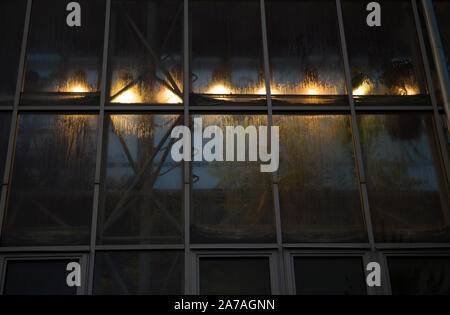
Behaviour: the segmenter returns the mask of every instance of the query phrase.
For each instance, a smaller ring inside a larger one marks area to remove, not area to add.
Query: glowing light
[[[80,93],[82,93],[87,92],[85,88],[82,86],[78,85],[76,86],[72,88],[71,87],[71,92]]]
[[[159,102],[164,103],[173,104],[177,104],[182,103],[182,99],[178,96],[174,94],[174,93],[167,89],[165,90],[159,94]]]
[[[267,94],[266,93],[266,88],[264,87],[262,88],[260,88],[257,92],[256,94],[263,95]]]
[[[307,90],[307,94],[312,95],[317,95],[318,93],[318,89],[314,88],[311,88]]]
[[[406,94],[405,91],[402,89],[399,90],[399,94],[404,95],[415,95],[419,94],[417,89],[413,87],[407,86],[405,87],[406,91]]]
[[[217,85],[213,87],[207,92],[210,94],[230,94],[230,90],[224,86],[222,85]]]
[[[134,92],[132,90],[128,90],[116,97],[113,101],[115,103],[139,103],[139,96]]]

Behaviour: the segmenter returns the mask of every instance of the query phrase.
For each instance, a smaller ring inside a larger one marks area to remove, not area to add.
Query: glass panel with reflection
[[[97,252],[95,259],[93,294],[100,295],[166,295],[183,294],[184,290],[184,256],[182,252],[174,251],[156,251],[146,252],[126,251],[124,252]]]
[[[408,113],[407,114],[363,115],[358,115],[358,122],[362,152],[367,179],[367,186],[372,220],[376,241],[381,242],[447,242],[450,236],[449,192],[442,166],[442,160],[435,133],[436,127],[431,115]]]
[[[450,18],[449,20],[450,12],[450,1],[444,1],[434,0],[433,3],[435,10],[436,18],[438,23],[441,42],[444,49],[447,63],[447,69],[450,76]]]
[[[76,295],[77,291],[77,287],[68,287],[66,280],[68,273],[66,268],[69,263],[79,259],[73,259],[71,260],[26,260],[28,261],[12,260],[7,262],[4,290],[4,295]]]
[[[182,163],[173,161],[170,153],[174,140],[169,136],[173,128],[183,123],[181,115],[156,115],[138,114],[136,115],[110,115],[107,120],[108,131],[106,160],[103,167],[105,171],[98,223],[98,232],[97,243],[102,244],[123,244],[178,243],[182,242],[184,229],[182,215]]]
[[[16,88],[19,62],[25,16],[26,0],[16,0],[14,1],[1,1],[0,4],[0,66],[0,105],[13,105],[13,101]]]
[[[183,60],[182,48],[183,40],[182,34],[183,12],[183,0],[152,0],[150,1],[113,1],[110,42],[111,49],[110,64],[111,81],[109,94],[111,103],[150,103],[173,104],[182,103],[183,95],[183,72],[182,68]]]
[[[262,38],[259,1],[192,1],[190,7],[191,19],[192,73],[192,89],[193,93],[207,94],[203,96],[229,100],[231,95],[265,95],[265,84],[262,52]]]
[[[350,119],[349,115],[295,115],[291,116],[275,115],[273,119],[274,125],[280,127],[280,170],[278,178],[283,239],[286,242],[363,242],[368,241],[363,220],[353,146]]]
[[[393,295],[450,295],[450,257],[388,257],[387,262],[388,262],[390,281]]]
[[[367,2],[351,0],[344,0],[343,5],[343,10],[347,44],[349,56],[353,94],[359,97],[366,95],[398,95],[409,96],[427,93],[423,72],[421,58],[411,4],[411,1],[382,1],[382,25],[378,27],[368,27],[366,20],[367,13],[366,8]]]
[[[105,0],[82,0],[78,1],[82,9],[82,15],[81,26],[69,27],[66,22],[67,14],[66,8],[67,2],[58,0],[40,0],[33,2],[30,32],[28,39],[28,50],[26,60],[26,67],[25,78],[23,86],[21,103],[29,105],[41,104],[46,105],[54,103],[58,105],[65,104],[95,105],[99,103],[101,71],[105,14]]]
[[[98,117],[94,115],[21,114],[19,121],[15,152],[13,173],[1,244],[6,246],[57,245],[80,245],[89,243],[91,215],[93,204],[94,181]]]
[[[329,295],[364,295],[367,293],[364,273],[363,268],[362,259],[355,257],[351,258],[331,257],[324,258],[316,257],[296,257],[294,260],[294,267],[296,291],[296,295],[307,294],[316,295],[320,294]]]
[[[227,258],[200,258],[199,262],[200,284],[200,294],[205,295],[271,295],[270,267],[269,258],[254,257],[250,258],[241,257],[237,258]]]
[[[346,93],[340,50],[339,35],[335,1],[285,1],[268,0],[266,4],[266,9],[269,51],[271,71],[271,94],[276,95],[290,94],[299,95],[337,95]]]
[[[192,243],[200,243],[255,242],[275,242],[275,227],[271,178],[272,174],[260,172],[260,162],[252,162],[248,160],[249,142],[249,136],[246,136],[245,149],[246,161],[236,161],[237,150],[235,150],[234,162],[225,161],[201,162],[192,162],[191,238]],[[226,157],[226,138],[225,134],[226,126],[239,126],[246,127],[252,124],[257,129],[261,126],[267,126],[267,116],[219,115],[192,116],[195,118],[202,118],[203,127],[216,125],[223,130],[224,136],[223,156]],[[209,138],[203,138],[203,146],[208,142]],[[236,145],[238,137],[234,136]]]

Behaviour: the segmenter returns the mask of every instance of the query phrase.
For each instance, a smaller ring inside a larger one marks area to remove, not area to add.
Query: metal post
[[[105,15],[104,43],[103,50],[101,85],[100,109],[98,121],[98,126],[96,166],[95,177],[94,196],[92,217],[91,224],[91,230],[90,247],[89,260],[88,277],[87,294],[92,294],[95,259],[95,251],[97,228],[97,222],[100,199],[100,192],[101,178],[101,172],[102,156],[104,125],[106,94],[107,96],[107,77],[109,38],[110,22],[111,4],[111,0],[106,0]]]
[[[444,106],[446,112],[447,118],[450,122],[450,82],[449,75],[447,71],[447,67],[445,59],[445,55],[440,36],[436,18],[433,6],[431,0],[422,0],[422,5],[423,5],[425,21],[427,28],[432,52],[437,69],[436,69],[441,90]]]

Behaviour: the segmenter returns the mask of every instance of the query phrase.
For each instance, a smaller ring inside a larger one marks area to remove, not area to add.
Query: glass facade
[[[449,294],[450,224],[449,176],[450,134],[442,99],[434,90],[450,89],[428,74],[435,71],[426,67],[433,62],[420,0],[382,1],[382,28],[366,26],[366,4],[360,1],[244,0],[80,0],[81,26],[67,25],[67,0],[20,1],[0,3],[0,180],[0,294],[371,294]],[[276,138],[274,131],[262,136],[261,127],[279,127],[279,168],[274,172],[261,172],[261,162],[250,159],[255,149],[261,157],[260,141]],[[443,47],[448,61],[449,52],[448,1],[433,1]],[[178,142],[173,136],[181,125],[191,131],[183,148],[194,160],[182,162],[173,156]],[[366,286],[367,263],[379,262],[382,272],[381,288]],[[81,287],[66,287],[67,263],[78,262],[81,266]],[[197,159],[208,147],[215,156],[233,156],[234,161]],[[234,146],[228,146],[227,127],[243,126],[244,137],[233,134]],[[223,130],[222,145],[211,146],[213,134],[218,140],[218,129]]]

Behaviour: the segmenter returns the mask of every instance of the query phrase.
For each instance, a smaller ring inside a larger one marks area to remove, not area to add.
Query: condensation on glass
[[[445,257],[433,256],[423,257],[387,257],[392,294],[397,295],[450,295],[450,256]]]
[[[1,243],[4,246],[75,245],[88,244],[90,237],[90,226],[93,201],[98,115],[22,114],[19,118],[18,133],[16,142],[13,172]]]
[[[183,252],[175,251],[127,251],[125,252],[97,252],[95,259],[94,277],[93,294],[100,295],[128,295],[132,294],[137,295],[166,295],[183,294],[184,290],[184,257]]]
[[[320,95],[339,95],[346,94],[346,91],[342,60],[340,52],[339,31],[336,10],[335,1],[322,1],[318,6],[316,1],[280,1],[268,0],[266,4],[267,27],[270,62],[271,93],[274,97],[275,104],[279,101],[284,101],[297,103],[314,103],[321,104],[336,100],[339,98],[318,98],[310,97],[285,99],[278,95],[301,95],[305,96]]]
[[[418,43],[416,28],[410,1],[382,1],[382,27],[368,27],[366,20],[367,15],[366,2],[350,0],[344,0],[343,5],[344,21],[350,66],[352,88],[357,100],[362,99],[367,95],[404,96],[413,96],[427,93],[427,88],[424,80],[422,60]]]
[[[450,236],[449,192],[442,166],[442,159],[435,132],[436,126],[431,115],[409,113],[407,114],[386,114],[358,115],[358,122],[362,152],[367,180],[367,186],[374,233],[377,242],[447,242]]]
[[[67,260],[53,260],[11,260],[7,262],[6,267],[4,289],[3,294],[8,295],[76,295],[77,291],[77,286],[69,287],[66,282],[68,272],[66,268],[69,263],[79,259]]]
[[[284,242],[367,242],[367,236],[363,219],[353,145],[350,117],[345,115],[275,115],[273,119],[274,125],[280,127],[280,167],[278,179],[282,229]]]
[[[70,104],[85,105],[98,105],[100,97],[100,84],[103,48],[103,43],[105,23],[105,0],[82,0],[78,1],[81,7],[81,26],[68,27],[66,20],[68,12],[66,8],[66,1],[54,0],[40,0],[33,2],[30,30],[28,41],[24,82],[22,89],[21,104],[28,105],[42,104],[47,105],[51,104],[60,105]]]
[[[23,31],[25,18],[26,0],[18,0],[14,1],[1,1],[0,6],[0,74],[0,105],[13,105],[14,96],[16,88],[19,62]]]
[[[191,242],[196,243],[275,242],[275,225],[271,173],[264,173],[260,171],[260,162],[252,162],[248,160],[249,148],[249,141],[256,145],[259,141],[250,140],[247,134],[245,146],[246,161],[236,162],[237,149],[235,153],[234,161],[192,162],[192,189],[191,212]],[[204,129],[208,126],[218,126],[223,130],[224,136],[223,156],[226,157],[226,130],[226,126],[239,126],[246,127],[252,124],[258,130],[259,126],[267,126],[267,116],[219,115],[192,116],[192,118],[201,118]],[[206,138],[203,141],[203,146],[210,140]],[[235,147],[237,143],[237,136],[234,136]]]
[[[357,257],[294,257],[294,265],[296,295],[363,295],[367,294],[362,259]]]
[[[182,195],[182,162],[174,162],[171,155],[171,150],[175,140],[169,137],[174,127],[183,124],[182,116],[176,115],[150,115],[146,114],[124,115],[108,115],[106,124],[108,131],[105,141],[106,159],[103,165],[103,183],[98,221],[97,240],[98,244],[147,244],[182,243],[184,233]]]
[[[240,257],[232,258],[228,257],[206,258],[199,258],[199,265],[198,269],[200,275],[199,279],[200,295],[271,295],[270,265],[269,258],[259,257]]]
[[[191,68],[192,92],[195,93],[193,103],[197,105],[212,104],[217,104],[221,101],[231,101],[239,95],[242,100],[251,101],[265,100],[265,86],[261,23],[259,1],[190,1],[191,59]],[[207,103],[212,97],[217,102]]]
[[[8,147],[10,131],[11,115],[9,112],[0,112],[0,181],[3,181],[4,169]]]
[[[182,46],[183,42],[182,31],[184,6],[182,0],[154,0],[152,1],[113,1],[112,10],[110,41],[110,60],[109,71],[110,77],[109,102],[114,103],[142,103],[175,104],[183,103],[183,57]]]

